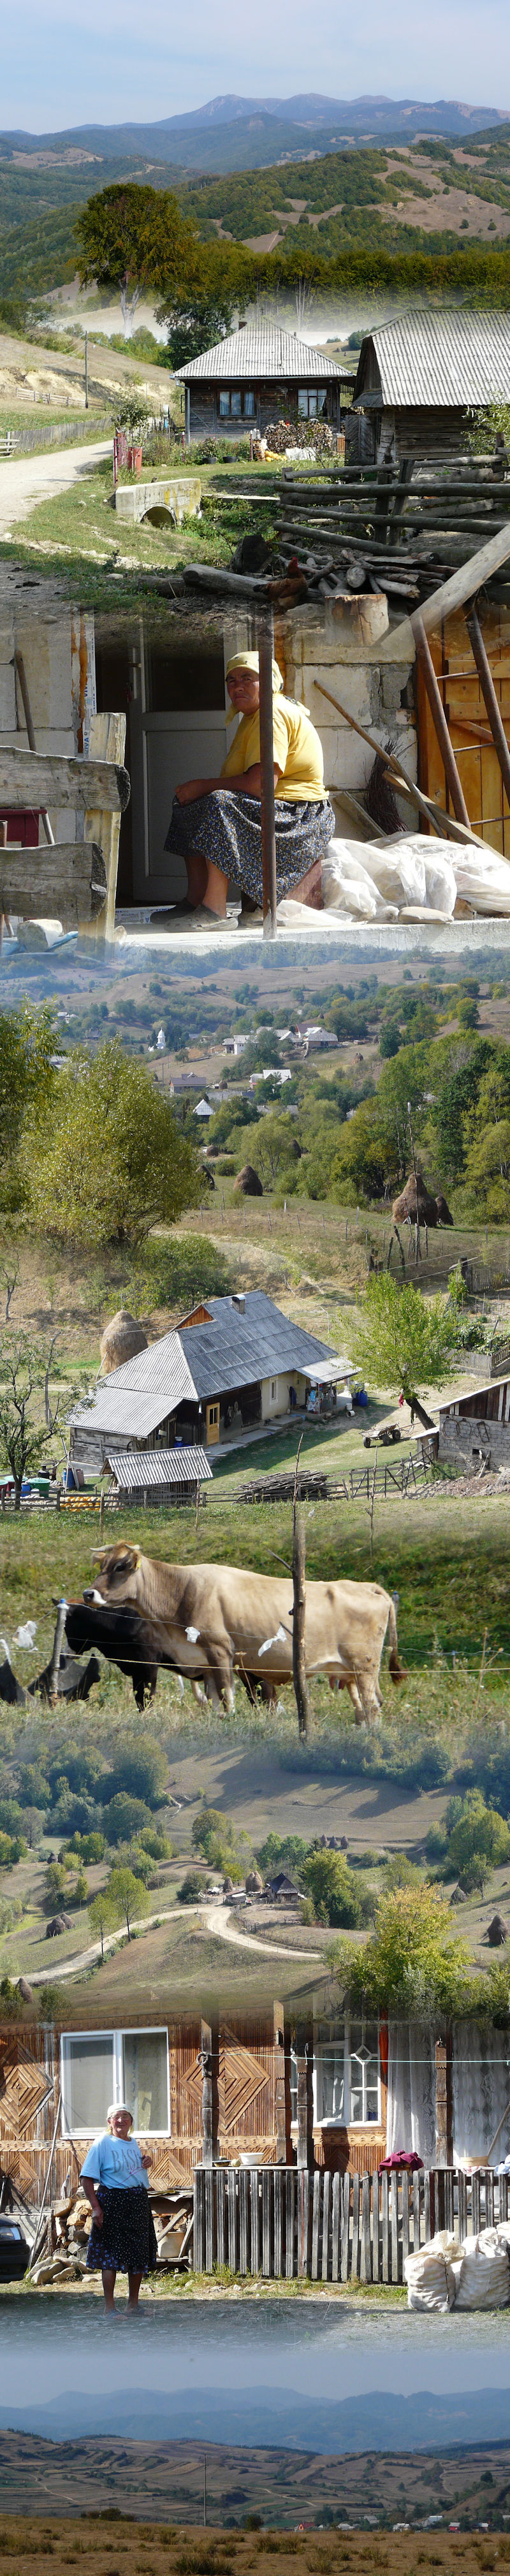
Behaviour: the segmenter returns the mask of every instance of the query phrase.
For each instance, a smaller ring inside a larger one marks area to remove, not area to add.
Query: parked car
[[[6,2213],[0,2212],[0,2284],[23,2278],[29,2265],[30,2249],[18,2220]]]

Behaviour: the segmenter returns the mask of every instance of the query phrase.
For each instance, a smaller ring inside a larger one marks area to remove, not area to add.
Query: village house
[[[418,1445],[424,1456],[455,1465],[462,1472],[510,1466],[510,1377],[478,1385],[464,1395],[454,1397],[438,1406],[438,1430],[421,1438]]]
[[[251,431],[263,435],[270,424],[283,417],[290,424],[304,420],[312,422],[326,420],[340,432],[343,374],[324,349],[316,349],[297,335],[263,322],[247,323],[176,371],[185,391],[186,443],[205,434],[228,436],[234,440]]]
[[[442,464],[468,446],[476,414],[495,401],[510,401],[510,317],[506,311],[468,310],[464,307],[443,310],[433,308],[405,312],[373,329],[362,341],[347,434],[349,458],[376,464],[389,456],[398,465],[405,459]]]
[[[197,1449],[215,1450],[259,1426],[277,1429],[288,1416],[304,1414],[311,1398],[314,1411],[322,1400],[334,1409],[336,1390],[354,1374],[347,1361],[287,1317],[265,1293],[257,1290],[204,1300],[173,1329],[98,1380],[92,1404],[75,1408],[71,1421],[70,1450],[72,1462],[87,1472],[96,1471],[121,1454]]]
[[[447,2041],[436,2038],[432,2026],[380,2017],[365,2022],[340,2011],[329,2019],[318,2003],[299,2015],[275,2001],[272,2007],[203,2020],[198,2012],[145,2026],[126,2017],[115,2027],[9,2026],[0,2031],[0,2177],[10,2178],[29,2201],[38,2200],[55,2131],[54,2191],[61,2194],[72,2156],[79,2161],[104,2122],[110,2100],[129,2101],[137,2134],[149,2157],[151,2187],[188,2181],[203,2163],[294,2165],[317,2171],[375,2177],[387,2157],[417,2157],[427,2171],[471,2159],[494,2169],[507,2156],[510,2140],[508,2056],[505,2032],[483,2022],[454,2021]]]

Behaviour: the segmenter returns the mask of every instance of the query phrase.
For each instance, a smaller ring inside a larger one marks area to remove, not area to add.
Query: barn
[[[195,1503],[201,1485],[211,1478],[212,1470],[203,1448],[176,1444],[171,1450],[159,1449],[113,1454],[106,1460],[103,1473],[109,1477],[106,1499],[109,1511],[116,1506],[144,1508],[189,1506]]]
[[[464,307],[442,310],[431,309],[405,312],[372,330],[362,341],[348,429],[349,455],[357,453],[362,461],[379,463],[388,452],[397,465],[407,458],[442,464],[468,446],[474,415],[495,401],[510,401],[510,314],[504,311],[471,311]]]
[[[262,434],[280,417],[291,423],[327,421],[340,431],[343,376],[325,349],[316,349],[297,335],[262,322],[240,325],[237,330],[175,371],[185,390],[186,443],[205,434],[236,439],[250,431]]]

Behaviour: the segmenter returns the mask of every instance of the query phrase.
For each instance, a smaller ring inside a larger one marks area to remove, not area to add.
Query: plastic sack
[[[460,2309],[500,2309],[510,2304],[510,2265],[507,2245],[495,2228],[486,2228],[473,2238],[466,2239],[462,2248],[462,2255],[455,2304]]]
[[[454,863],[458,897],[472,905],[476,912],[487,915],[510,915],[510,864],[487,846],[478,852],[472,844],[455,844]]]
[[[408,2308],[418,2312],[446,2312],[453,2306],[455,2294],[452,2270],[452,2262],[454,2255],[459,2253],[458,2242],[443,2231],[404,2260],[404,2273],[408,2296]]]
[[[452,917],[457,895],[457,885],[450,844],[431,841],[423,835],[396,834],[387,840],[361,843],[333,838],[322,861],[322,890],[326,908],[383,920],[395,917],[403,906],[420,906]]]
[[[370,871],[371,845],[357,845],[335,838],[330,842],[322,861],[322,893],[325,908],[366,919],[387,918],[387,905],[377,888]],[[395,894],[393,894],[393,918],[395,914]]]

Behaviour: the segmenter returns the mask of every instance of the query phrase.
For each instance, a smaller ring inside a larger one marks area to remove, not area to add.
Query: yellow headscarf
[[[253,671],[259,676],[259,655],[258,651],[245,650],[231,656],[227,665],[226,674],[227,680],[231,672],[238,669]],[[272,664],[272,672],[273,694],[275,695],[282,691],[284,686],[282,674],[277,663],[273,657]],[[238,710],[233,710],[234,715]]]

